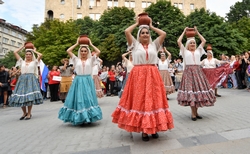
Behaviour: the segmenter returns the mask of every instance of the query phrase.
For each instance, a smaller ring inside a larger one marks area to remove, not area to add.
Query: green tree
[[[230,25],[226,23],[224,23],[220,25],[216,25],[209,30],[210,31],[206,32],[205,37],[207,41],[208,44],[212,44],[213,48],[214,56],[217,57],[221,54],[223,53],[229,55],[233,55],[242,53],[247,42],[247,40],[248,39],[244,38],[243,34],[238,31],[238,29],[235,29]]]
[[[145,8],[145,12],[147,12],[151,18],[154,26],[165,31],[167,34],[167,36],[163,45],[170,51],[173,57],[178,57],[179,53],[179,50],[176,42],[178,38],[181,34],[185,26],[183,25],[185,17],[181,11],[177,8],[171,5],[171,2],[163,0],[159,0],[157,3],[150,5],[146,10]],[[152,33],[152,39],[154,39],[158,36],[156,33]]]
[[[124,32],[125,29],[134,22],[134,19],[135,15],[134,11],[129,9],[126,7],[114,7],[114,8],[107,10],[106,9],[100,18],[100,19],[96,28],[97,33],[96,33],[101,43],[98,47],[101,51],[101,55],[100,57],[105,61],[111,62],[120,59],[122,54],[126,51],[127,46],[126,45],[126,40]]]
[[[11,51],[7,53],[4,58],[0,60],[0,64],[3,64],[6,68],[10,68],[14,66],[15,66],[17,60],[16,59],[14,55],[13,51]],[[22,57],[24,57],[24,52],[21,52],[18,54]]]
[[[244,17],[248,17],[249,19],[250,15],[250,0],[244,0],[241,2],[236,2],[232,7],[231,5],[230,10],[226,17],[228,22],[230,22],[230,23],[239,21],[240,19]]]
[[[61,65],[60,62],[61,59],[67,57],[66,49],[75,43],[80,32],[80,28],[76,23],[75,21],[71,20],[66,21],[65,23],[55,19],[56,20],[47,20],[38,27],[39,26],[33,26],[32,31],[30,35],[28,35],[28,40],[33,42],[38,51],[42,53],[43,55],[43,60],[45,64],[52,65]]]
[[[244,17],[241,18],[241,19],[236,22],[233,23],[232,26],[237,29],[238,29],[238,31],[242,33],[244,37],[245,38],[247,39],[247,43],[244,49],[246,50],[250,50],[250,18]]]

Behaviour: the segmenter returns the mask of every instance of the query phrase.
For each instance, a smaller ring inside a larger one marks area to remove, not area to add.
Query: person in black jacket
[[[9,73],[6,71],[4,65],[1,65],[0,63],[0,93],[1,101],[0,103],[4,102],[3,103],[3,108],[6,108],[7,106],[8,91],[10,87],[9,81],[10,81]]]

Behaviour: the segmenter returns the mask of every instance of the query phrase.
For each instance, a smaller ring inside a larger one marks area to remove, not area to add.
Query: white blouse
[[[127,73],[129,73],[132,69],[134,66],[130,60],[126,59],[125,60],[124,66],[127,68]]]
[[[78,75],[91,75],[92,73],[92,69],[94,65],[94,63],[96,60],[96,55],[92,56],[89,58],[84,62],[82,62],[80,58],[76,57],[73,53],[72,60],[74,64],[75,70],[75,71],[77,74]]]
[[[201,62],[201,66],[203,66],[203,68],[215,68],[217,67],[215,66],[220,64],[220,61],[218,59],[214,58],[213,58],[210,60],[208,60],[207,58],[205,59]]]
[[[132,56],[133,58],[133,63],[134,65],[147,64],[157,64],[158,61],[157,52],[158,51],[160,47],[159,40],[157,39],[148,45],[148,47],[147,52],[144,48],[142,44],[133,37],[133,41],[131,46],[133,46]],[[148,54],[148,59],[146,59],[146,57]]]
[[[21,64],[20,68],[21,66],[21,74],[32,73],[36,75],[39,75],[37,74],[38,72],[37,73],[38,67],[38,62],[37,60],[33,61],[32,60],[29,64],[25,62],[21,57],[18,61],[19,64]]]
[[[164,62],[160,59],[158,61],[158,66],[159,70],[168,70],[168,66],[170,62],[170,60],[169,59],[165,59]]]
[[[200,59],[203,54],[205,54],[205,51],[201,45],[199,45],[197,49],[193,52],[190,51],[185,48],[183,44],[182,43],[180,50],[180,54],[183,58],[184,64],[187,65],[200,65]]]

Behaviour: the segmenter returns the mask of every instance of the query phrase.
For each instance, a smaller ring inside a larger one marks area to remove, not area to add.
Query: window
[[[7,33],[9,33],[9,29],[5,28],[4,27],[4,32]]]
[[[5,55],[8,51],[8,49],[7,48],[3,48],[3,52]]]
[[[114,6],[117,7],[118,7],[118,0],[114,0]]]
[[[20,34],[18,34],[18,38],[22,39],[22,35]]]
[[[89,17],[94,20],[95,20],[95,14],[91,14],[93,13],[89,14]]]
[[[78,6],[82,6],[82,0],[78,0],[77,6],[80,7]]]
[[[147,2],[147,7],[149,7],[152,3],[151,2]]]
[[[77,19],[82,19],[82,14],[81,13],[77,13]]]
[[[95,0],[90,0],[89,3],[90,6],[95,6]]]
[[[18,47],[21,47],[22,43],[18,42]]]
[[[179,3],[179,9],[183,9],[183,3]]]
[[[96,6],[101,6],[100,1],[101,0],[96,0]]]
[[[8,39],[4,37],[3,38],[3,43],[9,44],[8,43],[9,39]]]
[[[15,36],[16,36],[16,32],[14,31],[12,31],[12,35]]]
[[[127,1],[125,1],[125,7],[129,7],[129,2]]]
[[[135,1],[131,1],[130,3],[130,7],[135,8]]]
[[[107,7],[112,7],[112,0],[108,0],[107,5],[109,6]]]
[[[178,7],[178,3],[174,3],[174,6],[177,7]]]
[[[194,10],[194,4],[191,3],[190,5],[190,9],[193,10]]]
[[[64,19],[64,14],[60,14],[60,19]]]
[[[11,41],[11,45],[14,46],[15,46],[16,41],[12,40]]]
[[[61,4],[64,5],[65,4],[65,0],[61,0]]]
[[[96,14],[96,20],[99,20],[101,16],[101,14]]]
[[[142,4],[142,8],[146,8],[147,6],[147,2],[143,1]]]

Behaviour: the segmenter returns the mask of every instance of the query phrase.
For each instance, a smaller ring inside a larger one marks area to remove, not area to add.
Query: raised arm
[[[167,59],[171,60],[171,54],[166,48],[166,47],[163,48],[164,52],[166,52],[168,55]]]
[[[127,42],[128,42],[128,46],[132,46],[131,45],[133,41],[133,35],[131,34],[134,29],[138,26],[139,22],[139,17],[136,17],[136,23],[130,26],[125,30],[125,34]]]
[[[35,50],[37,49],[35,47],[33,51],[35,52],[33,53],[36,53],[38,57],[37,56],[38,63],[42,57],[42,54]]]
[[[93,45],[90,39],[89,40],[91,48],[92,46],[94,50],[97,57],[99,57],[101,51],[95,46]]]
[[[201,41],[201,46],[204,47],[206,42],[205,38],[199,33],[196,26],[194,26],[195,30]]]
[[[15,51],[14,50],[14,55],[17,60],[17,62],[20,58],[19,54],[17,53],[20,51],[25,47],[23,46],[20,47],[20,48]]]
[[[74,48],[78,46],[80,44],[78,42],[79,38],[78,36],[77,42],[69,48],[68,47],[67,52],[70,57],[71,58],[72,58],[74,54],[73,53]]]
[[[157,39],[159,40],[159,44],[162,44],[163,43],[166,36],[166,32],[165,32],[162,30],[157,28],[152,25],[152,20],[150,17],[150,24],[149,25],[150,29],[151,29],[157,33],[159,35]]]
[[[133,51],[129,50],[128,52],[123,54],[122,57],[123,60],[125,60],[127,55],[131,53]]]
[[[182,40],[187,28],[189,27],[186,27],[180,36],[177,41],[178,46],[181,47],[182,43]]]

